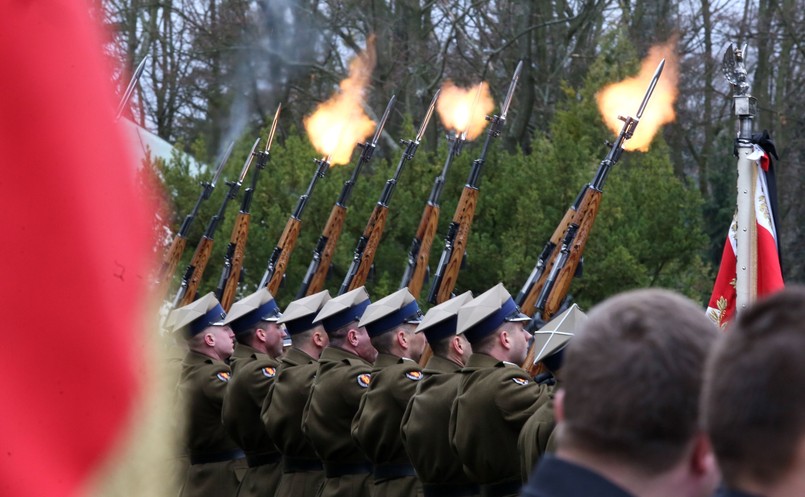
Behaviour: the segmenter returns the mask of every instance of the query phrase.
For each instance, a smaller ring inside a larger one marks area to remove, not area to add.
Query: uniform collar
[[[191,350],[190,350],[185,354],[184,362],[188,364],[201,364],[206,363],[211,364],[218,363],[225,364],[224,361],[217,360],[210,357],[204,354]]]
[[[503,362],[489,355],[481,353],[473,353],[470,357],[464,369],[473,369],[494,367]]]
[[[232,358],[235,359],[246,359],[250,358],[252,359],[265,358],[269,356],[248,345],[238,342],[237,342],[234,350]]]
[[[423,370],[423,373],[429,374],[450,373],[457,372],[461,367],[456,363],[448,359],[439,356],[433,355],[428,361]]]
[[[390,354],[380,353],[377,358],[374,364],[374,369],[380,369],[396,364],[403,362],[403,358]]]
[[[359,356],[341,348],[333,346],[328,346],[323,351],[320,358],[320,362],[335,362],[345,360],[352,362],[358,361],[359,362],[371,366],[371,363],[370,363]]]
[[[314,363],[318,361],[312,357],[305,352],[300,349],[296,347],[289,347],[285,352],[282,358],[282,362],[292,366]]]
[[[542,457],[523,492],[523,496],[556,497],[573,497],[583,495],[594,495],[598,497],[634,497],[634,496],[597,473],[584,467],[559,458],[553,455],[548,454]]]

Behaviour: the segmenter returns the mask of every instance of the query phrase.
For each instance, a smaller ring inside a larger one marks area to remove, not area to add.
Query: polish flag
[[[0,496],[78,496],[121,439],[143,392],[144,313],[152,247],[150,229],[153,215],[138,188],[138,169],[121,128],[114,123],[118,98],[113,87],[112,73],[103,54],[101,28],[90,17],[90,2],[70,0],[4,2],[0,19],[0,226],[0,301],[2,305],[2,344],[4,373],[0,377]]]
[[[770,180],[768,176],[771,162],[768,154],[759,145],[754,145],[754,150],[749,159],[755,160],[754,213],[756,228],[752,238],[756,249],[752,258],[753,268],[752,289],[751,294],[758,297],[778,291],[784,286],[778,249],[778,238],[772,199],[776,193],[770,189]],[[721,263],[707,311],[707,316],[720,327],[724,328],[734,314],[736,302],[736,265],[737,223],[734,216],[723,252]]]

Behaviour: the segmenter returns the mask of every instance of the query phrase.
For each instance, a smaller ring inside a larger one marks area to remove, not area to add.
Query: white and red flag
[[[753,298],[775,292],[782,289],[784,285],[778,248],[778,241],[776,217],[774,213],[776,192],[774,186],[769,154],[758,145],[754,145],[754,149],[749,158],[755,162],[753,167],[754,185],[754,231],[751,235],[751,252],[750,291]],[[719,270],[708,306],[707,313],[708,317],[721,327],[725,326],[734,315],[736,302],[736,268],[737,222],[734,216],[725,245]]]

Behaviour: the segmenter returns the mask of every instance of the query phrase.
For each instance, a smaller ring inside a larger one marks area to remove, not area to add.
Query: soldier
[[[420,486],[400,438],[400,425],[407,404],[422,376],[418,362],[424,350],[425,335],[415,333],[415,328],[421,321],[421,312],[415,299],[407,289],[402,289],[368,306],[358,325],[365,327],[378,354],[371,376],[352,424],[352,437],[373,464],[374,496],[402,497],[415,496]]]
[[[322,351],[317,371],[302,418],[302,431],[311,443],[324,466],[325,480],[319,495],[323,497],[361,497],[370,495],[371,465],[351,438],[351,422],[358,409],[361,398],[371,380],[371,367],[378,354],[371,343],[366,329],[357,323],[371,302],[364,288],[360,287],[327,302],[314,319],[314,323],[321,323],[328,335],[331,344]]]
[[[471,293],[467,292],[430,309],[417,329],[416,333],[424,333],[431,347],[433,354],[423,370],[423,378],[418,383],[416,392],[409,402],[401,423],[402,440],[422,486],[425,497],[435,497],[446,495],[457,497],[469,497],[479,494],[479,488],[465,474],[461,463],[455,456],[449,442],[449,431],[450,409],[458,391],[459,376],[458,372],[465,364],[471,353],[471,346],[465,337],[456,333],[458,308],[473,299]]]
[[[458,332],[463,333],[472,345],[473,353],[462,370],[458,394],[451,409],[450,433],[451,443],[468,476],[481,486],[481,496],[515,496],[521,487],[520,463],[517,451],[517,438],[524,423],[539,407],[547,402],[550,389],[533,381],[519,365],[525,360],[529,335],[522,326],[531,319],[522,314],[501,283],[460,308],[458,314]]]
[[[283,473],[276,493],[276,497],[314,497],[323,483],[324,477],[323,468],[310,442],[303,436],[300,422],[322,351],[330,341],[321,324],[313,324],[313,319],[331,298],[327,290],[291,302],[279,322],[284,324],[293,344],[283,355],[278,373],[262,406],[262,419],[269,434],[283,455]]]
[[[554,397],[558,436],[557,453],[542,456],[524,491],[523,496],[564,497],[587,495],[614,497],[645,496],[706,497],[714,490],[717,473],[712,452],[699,420],[699,403],[704,366],[708,351],[717,338],[717,331],[700,307],[681,296],[665,290],[647,289],[624,293],[609,299],[594,308],[566,351],[562,372],[562,387]]]
[[[277,322],[282,315],[271,293],[264,287],[235,303],[224,321],[234,331],[237,343],[231,359],[232,376],[224,398],[222,413],[222,421],[229,434],[245,452],[248,468],[236,493],[240,497],[264,496],[273,497],[281,475],[281,455],[266,432],[260,416],[261,406],[276,375],[278,364],[276,358],[282,353],[283,330]]]
[[[705,376],[703,402],[704,420],[726,488],[716,495],[720,497],[805,497],[805,367],[805,288],[792,286],[756,304],[741,313],[709,358]]]
[[[555,388],[550,392],[550,400],[539,408],[524,424],[518,440],[518,451],[521,456],[521,476],[523,483],[527,480],[538,459],[547,452],[554,452],[556,448],[554,405],[553,401],[554,393],[561,381],[558,375],[563,360],[565,348],[574,335],[576,329],[586,322],[587,316],[574,304],[534,333],[534,346],[537,351],[534,358],[534,364],[541,362],[546,371],[535,378],[538,383],[551,385]]]
[[[224,395],[230,379],[230,368],[224,361],[230,357],[234,349],[234,334],[231,329],[223,324],[225,313],[213,294],[209,293],[196,301],[174,311],[174,332],[184,333],[189,349],[182,364],[182,371],[177,388],[177,393],[183,409],[187,410],[186,449],[190,464],[179,496],[195,497],[235,495],[239,481],[237,474],[244,472],[246,467],[243,453],[229,436],[221,422],[221,412]]]

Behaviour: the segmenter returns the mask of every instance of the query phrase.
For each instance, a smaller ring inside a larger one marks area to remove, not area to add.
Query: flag
[[[753,141],[763,144],[766,150],[755,143],[750,159],[754,160],[754,215],[756,228],[753,234],[755,241],[756,252],[752,259],[754,266],[754,287],[751,293],[758,297],[775,292],[784,287],[777,229],[778,225],[776,214],[776,190],[770,153],[776,157],[776,153],[767,133],[753,136]],[[731,224],[723,252],[719,270],[708,306],[707,315],[714,323],[723,328],[734,315],[736,302],[736,268],[737,222],[735,216]]]
[[[151,213],[138,192],[137,168],[121,129],[114,121],[117,103],[111,71],[103,54],[101,28],[90,18],[91,2],[71,0],[56,0],[45,2],[5,2],[0,20],[0,155],[4,160],[0,180],[0,224],[3,234],[0,257],[4,374],[0,376],[0,458],[0,496],[77,496],[132,421],[132,413],[142,390],[144,313],[151,250]]]

